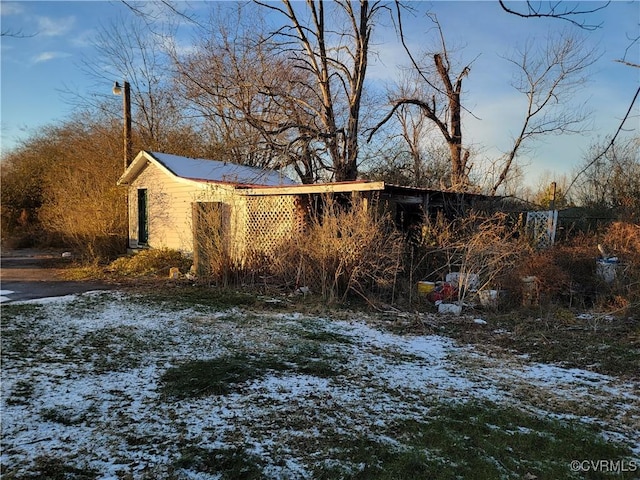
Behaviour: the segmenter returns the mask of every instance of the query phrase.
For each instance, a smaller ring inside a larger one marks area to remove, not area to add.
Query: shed
[[[189,253],[193,252],[194,213],[205,204],[227,205],[229,231],[241,231],[244,220],[245,197],[236,195],[237,188],[253,186],[275,186],[296,185],[293,181],[278,172],[213,160],[197,159],[162,153],[141,151],[125,171],[117,183],[128,187],[128,206],[129,222],[128,243],[129,249],[154,248],[170,248]]]
[[[248,258],[270,256],[285,242],[304,231],[310,208],[326,194],[346,198],[358,193],[391,213],[399,228],[406,230],[426,216],[441,212],[451,218],[488,197],[387,184],[381,181],[358,181],[315,184],[299,184],[278,172],[212,160],[196,159],[161,153],[141,151],[119,179],[118,184],[128,186],[129,236],[129,249],[166,247],[194,255],[194,263],[198,263],[198,257],[211,249],[209,243],[217,243],[220,251],[232,258],[235,263],[245,264]]]

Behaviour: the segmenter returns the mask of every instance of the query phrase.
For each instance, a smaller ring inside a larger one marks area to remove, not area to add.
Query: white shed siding
[[[170,248],[192,253],[193,248],[192,227],[192,203],[199,201],[228,201],[230,194],[229,187],[190,181],[170,176],[151,163],[147,165],[132,183],[129,189],[129,218],[130,248],[138,248],[138,203],[137,190],[142,189],[147,189],[148,201],[148,241],[147,246],[153,248]]]

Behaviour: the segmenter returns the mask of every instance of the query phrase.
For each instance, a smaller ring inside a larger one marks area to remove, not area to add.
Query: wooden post
[[[123,135],[124,139],[124,168],[126,171],[132,160],[131,158],[132,154],[132,137],[131,130],[132,126],[131,115],[130,86],[129,82],[124,81],[123,96],[124,127]]]

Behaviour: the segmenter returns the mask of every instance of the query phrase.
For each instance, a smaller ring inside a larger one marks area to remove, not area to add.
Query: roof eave
[[[271,186],[247,185],[238,185],[235,189],[240,190],[243,195],[252,196],[283,195],[318,194],[319,193],[341,193],[361,191],[380,191],[384,189],[384,182],[356,181],[351,182],[344,182],[317,184],[305,184],[293,185]]]
[[[144,168],[147,162],[152,162],[158,164],[158,162],[146,151],[143,150],[139,152],[131,163],[123,173],[116,183],[119,186],[126,186],[130,185]]]

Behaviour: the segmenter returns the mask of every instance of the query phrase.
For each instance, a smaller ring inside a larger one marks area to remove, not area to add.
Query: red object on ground
[[[433,292],[430,293],[427,297],[428,300],[434,303],[439,300],[441,301],[448,300],[457,299],[457,289],[452,285],[448,283],[443,283],[436,286]]]

